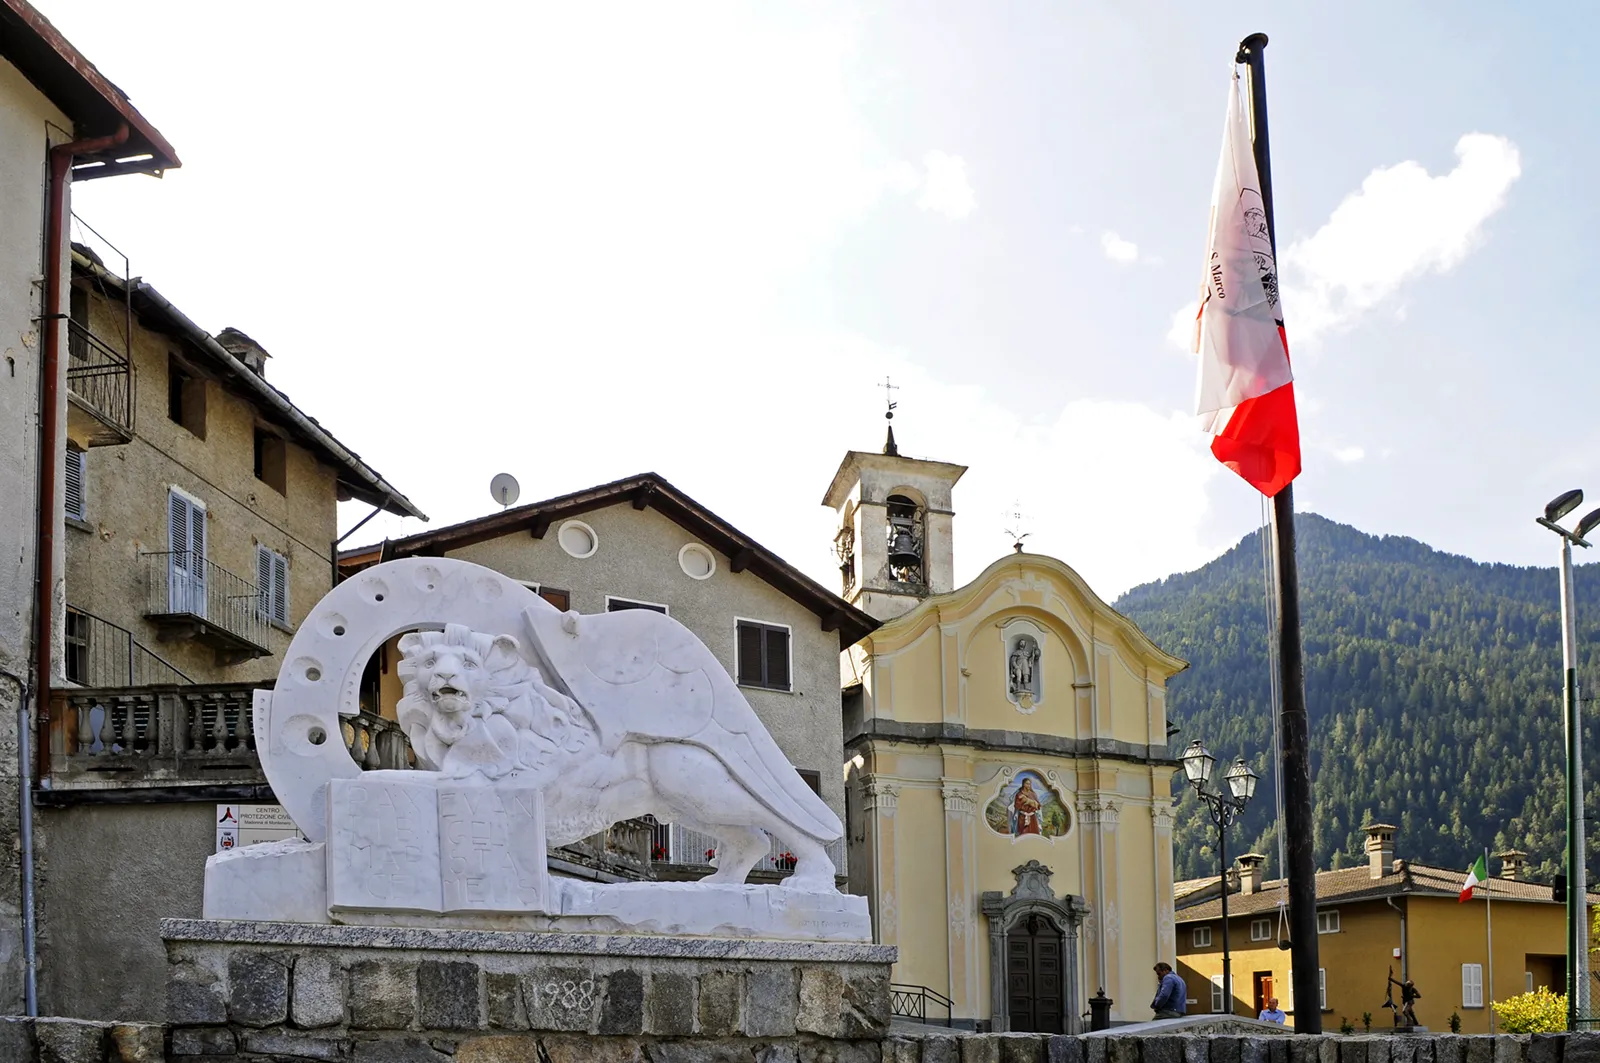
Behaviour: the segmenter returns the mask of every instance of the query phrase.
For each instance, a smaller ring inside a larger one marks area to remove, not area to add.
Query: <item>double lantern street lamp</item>
[[[1579,1021],[1588,1018],[1588,973],[1586,851],[1582,770],[1581,725],[1576,678],[1576,634],[1571,546],[1591,546],[1586,537],[1600,525],[1600,509],[1591,510],[1570,531],[1556,523],[1583,503],[1583,491],[1570,490],[1552,500],[1536,522],[1561,536],[1560,589],[1563,636],[1563,691],[1567,776],[1567,965],[1568,1029],[1577,1030]]]
[[[1220,788],[1215,791],[1207,790],[1217,759],[1196,738],[1180,757],[1183,769],[1198,798],[1206,805],[1218,829],[1219,879],[1221,902],[1223,961],[1223,993],[1229,1015],[1233,1010],[1228,903],[1226,832],[1253,796],[1258,782],[1258,775],[1240,757],[1228,768],[1222,778],[1226,785],[1226,793]]]

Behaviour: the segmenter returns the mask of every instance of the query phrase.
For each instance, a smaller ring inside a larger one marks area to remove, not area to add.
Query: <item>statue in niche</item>
[[[1008,693],[1024,709],[1031,709],[1039,699],[1041,687],[1039,680],[1040,649],[1037,640],[1032,635],[1022,634],[1016,637],[1008,658]]]

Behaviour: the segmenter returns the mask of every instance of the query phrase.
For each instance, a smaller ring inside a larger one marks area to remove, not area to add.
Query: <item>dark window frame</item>
[[[256,479],[266,484],[282,495],[286,495],[287,464],[286,441],[281,437],[257,425],[254,430],[254,474]]]
[[[739,686],[784,692],[793,692],[793,642],[792,629],[787,625],[747,619],[736,619],[735,644],[735,678]],[[782,636],[783,664],[781,677],[774,675],[772,642],[775,636]],[[759,642],[758,660],[754,662],[747,660],[745,649],[747,633],[755,635]]]
[[[174,354],[169,353],[168,364],[168,418],[201,439],[206,437],[206,380],[196,374]]]
[[[607,594],[606,599],[606,612],[617,612],[635,609],[642,609],[656,612],[666,615],[670,615],[669,606],[663,603],[656,603]]]

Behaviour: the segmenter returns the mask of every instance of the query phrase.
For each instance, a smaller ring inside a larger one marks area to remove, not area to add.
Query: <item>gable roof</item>
[[[341,493],[399,515],[427,520],[427,516],[378,472],[291,402],[288,396],[271,385],[141,278],[127,281],[96,263],[74,246],[73,267],[75,275],[86,275],[128,297],[142,324],[186,341],[184,350],[229,389],[254,404],[264,417],[335,470]]]
[[[128,138],[101,158],[79,157],[74,162],[73,180],[138,171],[145,172],[176,168],[182,165],[171,145],[132,105],[127,96],[111,82],[51,24],[49,20],[25,0],[0,0],[0,54],[74,122],[76,136],[100,136],[113,134],[125,123],[129,129]],[[117,159],[135,160],[119,165]]]
[[[1405,896],[1458,897],[1465,877],[1463,871],[1405,861],[1396,861],[1397,871],[1377,880],[1371,879],[1369,866],[1364,863],[1336,870],[1320,871],[1315,875],[1315,892],[1318,905],[1356,902]],[[1233,917],[1276,912],[1280,900],[1286,899],[1286,881],[1281,878],[1262,883],[1261,890],[1243,896],[1231,887],[1228,898],[1230,921]],[[1489,884],[1493,899],[1554,903],[1550,884],[1491,877]],[[1182,924],[1221,919],[1221,901],[1213,889],[1205,901],[1185,907],[1180,899],[1175,922]],[[1600,895],[1590,894],[1591,903],[1600,902]]]
[[[647,472],[565,495],[509,509],[480,518],[371,546],[344,551],[340,555],[341,565],[356,566],[408,556],[438,556],[448,551],[525,530],[540,539],[555,522],[592,511],[628,502],[636,509],[652,508],[727,558],[730,572],[750,571],[819,616],[824,631],[838,631],[842,650],[878,628],[879,621],[823,587],[655,473]]]

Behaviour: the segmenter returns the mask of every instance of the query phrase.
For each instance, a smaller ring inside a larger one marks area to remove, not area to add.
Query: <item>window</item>
[[[169,418],[200,438],[204,439],[206,428],[206,396],[205,381],[194,376],[176,357],[169,355],[168,376],[168,396]]]
[[[1271,939],[1271,919],[1256,919],[1251,922],[1250,931],[1250,941],[1263,941]]]
[[[1200,926],[1193,929],[1193,946],[1196,948],[1203,948],[1210,947],[1212,943],[1212,932],[1210,926]]]
[[[1322,1010],[1328,1010],[1326,986],[1326,973],[1324,968],[1318,968],[1318,976],[1319,1008]]]
[[[1211,979],[1211,1013],[1216,1014],[1226,1013],[1231,1010],[1228,1005],[1228,994],[1224,991],[1223,975],[1213,975]]]
[[[740,685],[786,691],[791,690],[790,645],[790,630],[786,627],[751,621],[739,620],[737,624],[737,680]]]
[[[64,668],[65,676],[68,681],[82,685],[89,685],[89,616],[69,607],[65,616],[65,655]]]
[[[1481,964],[1472,963],[1462,965],[1462,1007],[1479,1008],[1483,1007],[1483,969]]]
[[[1338,910],[1317,912],[1317,933],[1322,934],[1340,933],[1340,918]]]
[[[803,781],[813,792],[820,796],[820,786],[821,774],[817,771],[797,768],[796,771]]]
[[[1535,991],[1534,976],[1530,970],[1525,973],[1525,991],[1531,993]]]
[[[187,613],[202,617],[207,615],[206,511],[203,502],[174,488],[169,493],[168,607],[171,614]]]
[[[606,601],[607,612],[623,611],[633,609],[640,609],[653,611],[665,614],[669,611],[667,605],[612,597],[608,595]]]
[[[544,586],[537,582],[532,581],[518,580],[521,584],[537,594],[550,604],[562,611],[570,611],[570,591]]]
[[[281,494],[286,494],[286,443],[281,437],[257,427],[254,433],[254,476]]]
[[[263,618],[276,625],[286,627],[290,625],[289,608],[288,564],[286,557],[259,543],[256,548],[258,587],[258,612]]]
[[[80,521],[86,520],[86,452],[69,445],[65,455],[65,481],[63,499],[64,512],[66,517]]]

